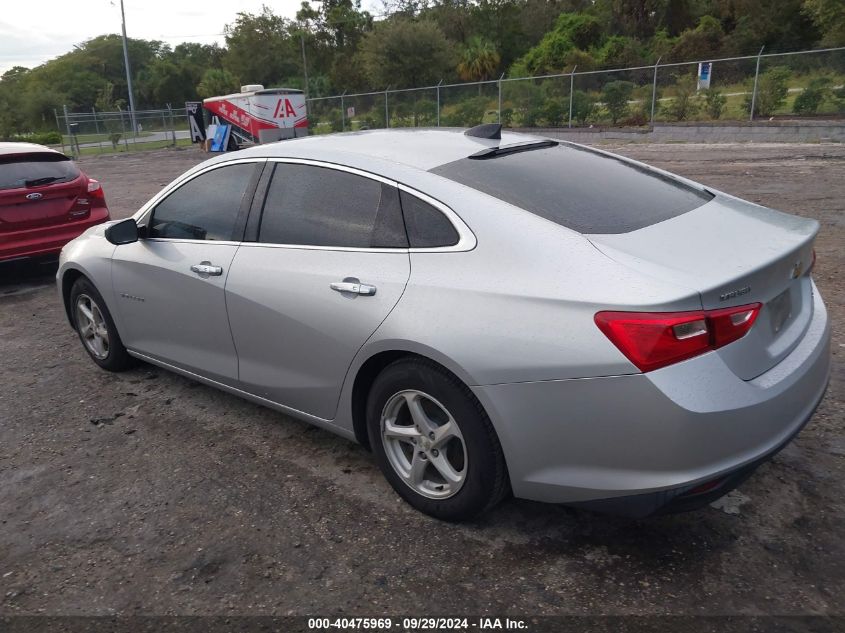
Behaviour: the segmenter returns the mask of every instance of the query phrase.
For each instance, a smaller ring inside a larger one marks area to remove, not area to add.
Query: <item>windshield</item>
[[[589,234],[613,234],[630,232],[685,213],[708,202],[714,196],[671,179],[617,159],[582,148],[562,144],[556,146],[492,155],[485,160],[466,158],[434,168],[432,172],[495,197],[578,232]]]
[[[4,160],[0,159],[0,190],[42,186],[55,183],[72,181],[79,176],[80,172],[73,162],[61,155],[31,156],[8,157]]]

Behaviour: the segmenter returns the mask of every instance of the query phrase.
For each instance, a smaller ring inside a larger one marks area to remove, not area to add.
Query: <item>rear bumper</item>
[[[724,494],[792,439],[807,422],[823,396],[830,374],[830,328],[825,307],[814,287],[814,312],[812,322],[797,347],[776,366],[752,381],[741,381],[714,352],[647,374],[473,387],[474,391],[489,414],[502,443],[515,496],[548,502],[575,504],[639,517],[663,510],[688,509]],[[700,495],[689,495],[690,490],[714,481],[719,484]]]
[[[108,209],[103,207],[92,209],[89,217],[82,220],[57,225],[7,233],[0,233],[0,261],[54,254],[59,253],[66,243],[74,239],[92,226],[108,221],[110,217]]]

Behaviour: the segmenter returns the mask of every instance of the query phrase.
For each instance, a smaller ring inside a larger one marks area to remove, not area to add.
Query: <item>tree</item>
[[[372,86],[401,88],[434,84],[450,74],[455,65],[453,49],[438,26],[434,22],[425,20],[415,21],[402,17],[386,20],[376,24],[373,31],[367,34],[362,40],[359,53],[361,62]]]
[[[842,0],[804,0],[803,7],[805,14],[809,16],[822,34],[821,45],[835,47],[845,45],[845,10],[842,4]]]
[[[232,74],[225,70],[217,69],[210,69],[205,72],[201,81],[196,88],[198,95],[203,98],[222,95],[230,94],[238,91],[239,87],[238,81]]]
[[[275,14],[269,7],[264,6],[261,14],[257,15],[242,12],[238,14],[234,25],[227,25],[224,30],[227,49],[223,62],[224,68],[246,83],[255,83],[267,86],[278,85],[290,76],[299,76],[301,69],[301,58],[299,37],[294,38],[290,32],[296,28],[293,22]]]
[[[155,107],[160,107],[168,103],[177,105],[196,97],[196,87],[197,83],[188,66],[175,63],[167,58],[154,60],[139,76],[139,92],[144,102]]]
[[[489,79],[497,70],[500,60],[500,56],[491,42],[475,35],[460,52],[460,60],[457,66],[457,71],[460,78],[466,81],[481,81]]]
[[[724,34],[721,24],[717,19],[709,15],[705,15],[700,19],[696,28],[684,31],[677,39],[671,49],[670,57],[674,61],[696,60],[716,57],[722,49]]]
[[[606,83],[602,91],[602,100],[614,126],[621,119],[625,117],[629,110],[628,103],[635,86],[632,82],[618,80]]]
[[[603,29],[598,19],[590,15],[582,14],[562,14],[556,21],[554,29],[545,35],[538,45],[527,52],[519,62],[531,74],[552,73],[561,71],[567,67],[571,55],[576,52],[584,54],[586,50],[598,46],[603,37]]]
[[[113,112],[122,104],[118,104],[114,98],[114,86],[108,81],[99,92],[94,106],[101,112]],[[123,122],[122,124],[122,113],[120,121],[112,116],[107,117],[104,121],[109,140],[112,143],[113,149],[117,150],[118,144],[122,136]]]
[[[659,20],[662,14],[661,9],[666,0],[596,0],[596,11],[612,24],[614,32],[619,34],[644,39],[651,36],[656,29]]]
[[[613,68],[620,68],[638,66],[644,64],[644,57],[642,51],[642,47],[638,40],[629,37],[619,36],[610,36],[597,53],[599,62],[602,67]]]
[[[22,95],[21,90],[29,69],[19,66],[15,66],[4,73],[0,78],[0,139],[11,139],[15,134],[27,131],[21,107]]]

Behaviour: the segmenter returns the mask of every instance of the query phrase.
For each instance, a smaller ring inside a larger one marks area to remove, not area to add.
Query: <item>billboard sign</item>
[[[698,81],[697,88],[698,90],[705,89],[705,90],[710,88],[712,69],[712,62],[700,62],[698,65]]]
[[[192,143],[200,143],[206,140],[206,133],[202,108],[202,102],[186,102],[185,105],[189,123],[189,127]]]

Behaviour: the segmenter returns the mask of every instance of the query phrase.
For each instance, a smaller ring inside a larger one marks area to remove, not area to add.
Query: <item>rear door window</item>
[[[264,203],[258,241],[265,243],[335,247],[370,248],[404,248],[408,246],[397,189],[385,183],[341,170],[310,165],[277,163]]]
[[[0,190],[42,186],[55,183],[70,182],[80,176],[80,171],[72,161],[61,155],[19,157],[8,156],[0,160]]]
[[[149,226],[149,236],[155,238],[210,240],[228,241],[235,239],[233,234],[239,211],[251,179],[256,169],[256,163],[240,163],[214,169],[197,176],[178,188],[155,207]]]
[[[417,197],[402,190],[400,195],[409,244],[413,248],[448,247],[458,243],[459,236],[453,225],[443,213],[431,205]]]
[[[614,158],[572,146],[560,145],[480,159],[465,158],[431,169],[433,173],[473,188],[533,213],[572,230],[587,234],[612,234],[633,231],[678,216],[702,205],[712,199],[712,195]]]

